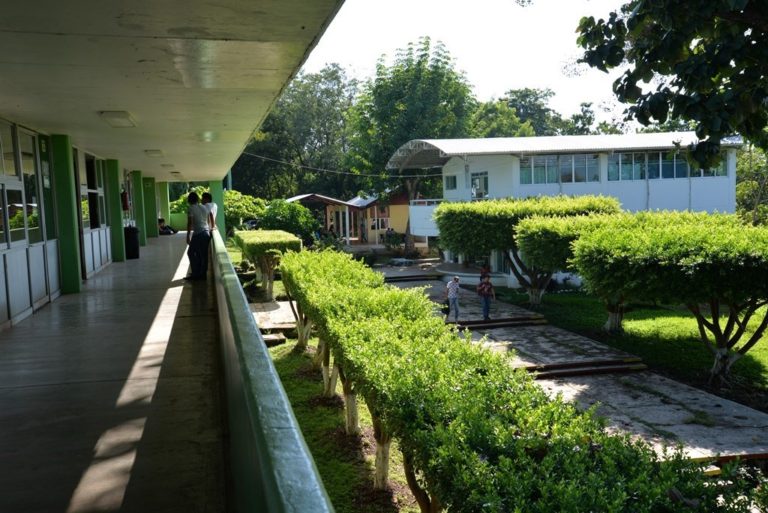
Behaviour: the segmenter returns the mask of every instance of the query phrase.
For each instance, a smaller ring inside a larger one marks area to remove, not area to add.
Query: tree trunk
[[[260,266],[262,274],[262,288],[264,289],[265,297],[265,301],[272,301],[273,297],[273,291],[274,269],[270,261],[267,257],[261,257]]]
[[[353,384],[347,377],[342,366],[338,366],[338,372],[342,385],[344,397],[345,411],[345,432],[349,435],[356,435],[360,433],[359,422],[358,407],[356,399],[356,395]]]
[[[308,317],[304,316],[299,308],[299,315],[297,319],[297,333],[298,339],[296,348],[299,350],[306,350],[310,336],[311,336],[312,322]]]
[[[331,369],[329,366],[323,365],[324,388],[323,395],[325,397],[332,397],[335,395],[338,375],[338,366],[334,365]]]
[[[388,487],[389,458],[391,439],[390,434],[385,432],[378,416],[371,412],[374,430],[374,437],[376,441],[375,471],[374,474],[374,489],[379,490],[386,490]]]
[[[416,500],[419,506],[421,513],[438,513],[443,510],[439,501],[420,486],[417,479],[409,457],[403,452],[403,461],[404,471],[408,485]]]
[[[313,359],[312,363],[313,369],[318,369],[321,367],[325,357],[325,353],[327,346],[324,339],[320,338],[318,344],[317,351]]]
[[[540,306],[545,290],[538,288],[528,288],[527,291],[529,299],[529,304],[534,307]]]
[[[710,371],[710,375],[708,383],[712,386],[718,388],[726,383],[733,364],[740,359],[742,355],[740,353],[730,351],[726,348],[719,347],[716,352],[713,365]]]

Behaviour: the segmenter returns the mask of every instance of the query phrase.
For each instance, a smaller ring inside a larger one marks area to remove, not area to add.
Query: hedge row
[[[599,420],[558,399],[550,400],[525,372],[513,370],[505,358],[469,343],[434,314],[437,307],[419,290],[406,291],[383,285],[380,276],[344,255],[302,252],[285,255],[281,268],[287,287],[319,328],[319,335],[329,346],[349,388],[350,383],[364,397],[373,414],[375,427],[399,440],[412,489],[423,511],[438,511],[441,507],[453,512],[576,512],[749,511],[746,505],[733,498],[746,492],[741,484],[727,480],[707,483],[694,464],[683,461],[678,454],[663,462],[646,444],[621,436],[607,434]],[[377,442],[389,439],[378,432]],[[697,501],[698,509],[688,506]]]
[[[300,251],[302,246],[301,240],[293,234],[279,230],[251,230],[247,231],[235,231],[233,239],[241,250],[245,259],[258,265],[262,274],[262,280],[266,301],[272,300],[273,294],[274,272],[279,262],[281,255],[288,251]]]

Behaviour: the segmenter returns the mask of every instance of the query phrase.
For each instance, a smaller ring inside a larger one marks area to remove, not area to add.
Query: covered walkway
[[[85,283],[82,293],[63,296],[0,335],[0,512],[225,512],[226,481],[224,416],[218,327],[214,281],[189,283],[182,281],[187,269],[184,233],[152,239],[141,250],[140,258],[110,265]]]

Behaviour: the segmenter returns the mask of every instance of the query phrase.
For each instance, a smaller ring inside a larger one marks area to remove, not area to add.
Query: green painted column
[[[145,211],[145,224],[147,235],[147,237],[159,237],[159,232],[157,220],[158,216],[158,208],[157,204],[155,179],[150,177],[145,177],[142,179],[143,185],[143,192]]]
[[[165,219],[167,224],[170,225],[170,212],[169,189],[169,182],[156,182],[156,195],[159,201],[159,205],[158,205],[160,216]]]
[[[114,262],[120,262],[125,261],[126,257],[125,250],[125,238],[122,221],[122,212],[119,160],[110,159],[105,162],[105,195],[108,223],[110,227],[110,233],[112,260]]]
[[[81,273],[81,256],[80,249],[77,202],[80,196],[76,188],[73,163],[73,155],[70,137],[66,135],[55,134],[51,136],[52,160],[52,168],[51,172],[55,186],[54,192],[58,230],[59,250],[61,277],[61,293],[77,293],[81,291],[82,284]]]
[[[225,226],[224,203],[224,197],[222,180],[218,180],[209,182],[209,190],[212,196],[212,200],[217,206],[217,214],[215,222],[219,232],[224,240],[226,240],[227,227]]]
[[[140,246],[146,246],[147,244],[146,218],[145,213],[142,175],[140,170],[135,170],[131,172],[131,180],[133,208],[136,226],[139,230],[139,242]]]

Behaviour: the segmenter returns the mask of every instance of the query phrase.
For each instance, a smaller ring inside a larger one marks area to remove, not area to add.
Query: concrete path
[[[211,282],[184,283],[187,267],[184,234],[148,240],[138,259],[112,264],[86,282],[83,293],[63,296],[0,336],[0,512],[16,513],[91,512],[226,512],[220,367],[214,293]]]

